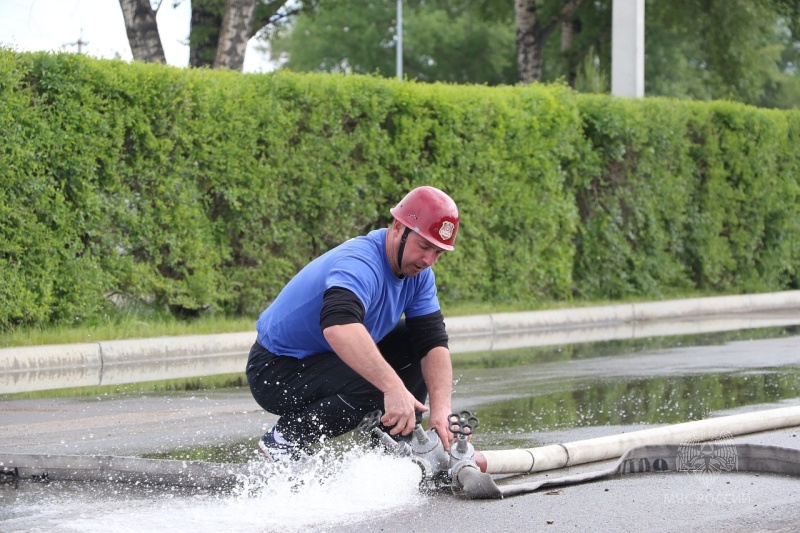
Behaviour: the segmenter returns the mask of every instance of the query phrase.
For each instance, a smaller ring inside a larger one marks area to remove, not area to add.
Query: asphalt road
[[[314,531],[343,532],[401,531],[405,532],[476,531],[795,531],[800,523],[800,478],[766,474],[722,473],[709,484],[685,474],[653,474],[605,480],[491,501],[466,500],[447,493],[415,496],[399,489],[392,494],[392,478],[373,465],[367,472],[348,472],[354,477],[333,491],[320,487],[292,488],[282,497],[283,486],[271,487],[257,499],[225,501],[223,510],[193,496],[166,491],[136,495],[120,488],[102,489],[71,486],[66,488],[0,480],[0,530],[5,531],[208,531]],[[246,390],[105,397],[5,400],[0,407],[0,452],[79,455],[131,455],[240,442],[251,445],[276,418],[260,410]],[[526,364],[507,368],[458,371],[454,408],[489,412],[500,403],[567,391],[571,397],[595,383],[632,383],[645,379],[726,375],[762,382],[769,375],[794,376],[800,366],[800,336],[783,337],[706,346],[686,346],[573,360]],[[641,429],[650,425],[566,425],[531,431],[522,426],[512,438],[542,444],[573,441]],[[738,442],[800,448],[800,427],[734,438]],[[750,403],[707,414],[713,416],[800,404],[800,393],[764,403]],[[608,463],[599,463],[525,477],[529,480],[605,468]],[[496,430],[486,434],[476,433],[474,444],[508,442],[509,437]],[[374,484],[389,491],[388,500],[379,502]],[[519,481],[519,477],[497,478],[499,484]],[[340,500],[350,488],[362,490]],[[708,394],[727,394],[724,388]],[[197,521],[213,508],[213,515]]]

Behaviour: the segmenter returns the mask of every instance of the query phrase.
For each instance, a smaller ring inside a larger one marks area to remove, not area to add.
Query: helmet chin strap
[[[401,270],[402,268],[402,257],[409,233],[412,231],[406,226],[402,235],[398,249],[397,259],[398,269]],[[401,272],[399,275],[400,279],[404,277]]]

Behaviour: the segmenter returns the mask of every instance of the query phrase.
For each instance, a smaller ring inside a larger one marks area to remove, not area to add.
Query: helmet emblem
[[[453,231],[455,227],[453,223],[449,221],[444,221],[441,228],[438,230],[439,235],[444,242],[448,240],[453,236]]]

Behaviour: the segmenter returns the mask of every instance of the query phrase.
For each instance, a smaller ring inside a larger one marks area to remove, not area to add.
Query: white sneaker
[[[286,462],[297,461],[301,459],[303,454],[299,447],[294,445],[279,443],[275,441],[272,430],[270,430],[258,441],[258,448],[268,461],[276,463],[281,462]]]

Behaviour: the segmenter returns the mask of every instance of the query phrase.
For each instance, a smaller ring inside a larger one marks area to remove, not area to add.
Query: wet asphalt
[[[800,478],[777,475],[739,472],[721,474],[709,484],[686,474],[650,474],[598,481],[491,501],[468,500],[446,493],[431,495],[410,513],[401,509],[378,516],[365,516],[341,525],[320,527],[317,531],[342,532],[402,531],[406,532],[489,531],[796,531],[800,525]],[[234,390],[44,399],[8,399],[0,404],[0,453],[136,455],[239,442],[253,447],[261,433],[275,421],[275,417],[259,409],[246,389]],[[578,390],[591,384],[606,381],[627,382],[660,376],[697,376],[724,373],[757,377],[772,373],[793,374],[800,366],[800,336],[785,335],[774,339],[756,339],[701,346],[686,346],[492,369],[457,369],[454,410],[492,411],[490,407],[500,402],[535,396],[536,391]],[[617,424],[523,428],[513,438],[537,445],[574,441],[651,427],[655,424],[639,423],[633,426]],[[733,441],[800,448],[800,426],[738,437]],[[800,404],[800,391],[772,401],[742,405],[704,415],[715,416]],[[498,485],[603,469],[612,461],[525,476],[497,477]],[[509,441],[504,435],[486,434],[490,448]],[[473,443],[480,449],[482,436],[477,430]]]

